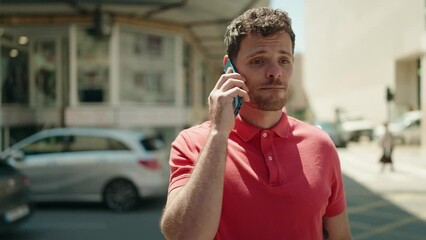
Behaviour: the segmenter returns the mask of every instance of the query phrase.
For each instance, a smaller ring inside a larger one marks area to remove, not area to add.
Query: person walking
[[[394,149],[394,138],[392,134],[389,129],[388,122],[384,123],[385,132],[381,140],[381,145],[383,152],[381,157],[379,161],[382,165],[381,170],[383,172],[385,168],[385,167],[388,163],[390,166],[391,171],[394,171],[394,167],[392,158],[392,154]]]
[[[307,240],[328,238],[333,239],[347,239],[351,238],[339,158],[333,143],[326,133],[314,126],[288,116],[285,107],[288,98],[293,68],[295,37],[288,14],[282,10],[267,8],[255,8],[247,11],[233,20],[227,28],[224,38],[226,53],[223,59],[224,67],[228,59],[232,62],[237,72],[229,68],[221,75],[209,96],[209,121],[180,132],[172,144],[170,155],[170,180],[168,197],[161,220],[161,230],[166,239],[245,239],[288,239]],[[233,99],[238,96],[244,100],[239,113],[234,117]]]

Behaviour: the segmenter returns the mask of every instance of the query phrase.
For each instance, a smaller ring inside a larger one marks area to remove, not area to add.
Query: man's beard
[[[250,104],[253,108],[258,109],[264,111],[274,111],[281,110],[286,104],[288,98],[288,94],[286,93],[287,94],[283,97],[273,96],[275,97],[266,97],[258,95],[250,96]]]
[[[281,82],[280,80],[271,80],[270,84],[265,84],[261,87],[265,87],[274,86],[283,87],[285,92],[283,97],[277,95],[269,96],[262,95],[261,93],[257,92],[252,92],[252,94],[251,95],[249,91],[250,100],[251,99],[249,103],[253,108],[258,109],[264,111],[277,111],[282,109],[286,104],[288,99],[289,93],[289,85]]]

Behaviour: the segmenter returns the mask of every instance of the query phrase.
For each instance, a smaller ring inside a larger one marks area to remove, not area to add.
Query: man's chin
[[[283,109],[286,104],[286,101],[278,101],[280,102],[264,103],[251,105],[253,108],[264,111],[279,111]]]

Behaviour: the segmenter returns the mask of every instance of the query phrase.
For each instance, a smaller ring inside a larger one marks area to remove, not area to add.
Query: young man
[[[288,97],[290,80],[292,75],[293,53],[295,37],[291,27],[291,21],[286,12],[264,8],[249,10],[237,18],[228,26],[225,36],[225,42],[227,53],[224,57],[224,64],[229,58],[239,72],[234,74],[229,68],[219,79],[209,97],[209,121],[181,132],[172,145],[170,161],[171,173],[168,199],[161,222],[161,229],[167,239],[292,239],[302,240],[323,239],[323,229],[331,239],[350,239],[350,234],[343,185],[338,156],[335,147],[326,134],[317,128],[287,116],[284,106]],[[233,98],[237,96],[243,97],[244,102],[238,117],[233,117]]]

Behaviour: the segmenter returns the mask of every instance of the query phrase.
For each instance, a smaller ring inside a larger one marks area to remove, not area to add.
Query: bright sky
[[[305,23],[304,10],[304,0],[270,0],[270,6],[274,8],[278,8],[288,12],[288,13],[292,20],[292,26],[296,36],[295,53],[303,53],[305,46],[304,27]]]

